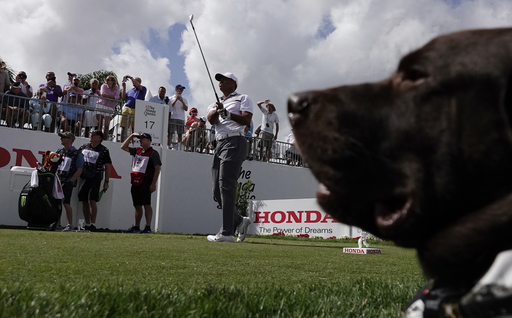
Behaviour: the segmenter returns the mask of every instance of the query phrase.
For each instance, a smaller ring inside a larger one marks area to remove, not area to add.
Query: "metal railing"
[[[97,96],[73,92],[73,99],[68,95],[69,102],[52,102],[44,100],[0,93],[0,126],[6,126],[21,129],[44,131],[50,133],[56,133],[64,131],[71,131],[77,136],[88,137],[88,133],[94,129],[104,130],[98,124],[90,126],[89,119],[102,115],[110,118],[108,125],[108,135],[105,139],[117,142],[123,141],[126,137],[121,136],[120,122],[130,123],[134,121],[134,116],[128,115],[122,115],[123,100],[109,100],[116,103],[112,109],[98,108],[92,103],[88,103],[89,98],[97,98]],[[305,166],[301,156],[293,144],[277,141],[264,140],[257,137],[246,137],[249,144],[247,160],[252,160],[303,167]],[[172,140],[168,141],[168,149],[213,155],[216,146],[215,131],[211,129],[184,125],[186,130],[182,137],[182,142],[178,144],[178,135],[174,132]],[[84,104],[76,103],[84,100]],[[125,134],[129,133],[126,128]]]

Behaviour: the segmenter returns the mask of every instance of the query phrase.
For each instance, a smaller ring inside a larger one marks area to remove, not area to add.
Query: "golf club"
[[[217,102],[220,102],[217,94],[207,65],[202,49],[196,33],[193,23],[193,15],[194,14],[190,15],[189,20],[193,29],[198,45],[200,49],[201,54],[209,77],[216,99]]]

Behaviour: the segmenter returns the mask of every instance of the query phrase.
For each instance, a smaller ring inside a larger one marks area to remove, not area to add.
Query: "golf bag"
[[[51,230],[55,230],[56,225],[61,216],[62,210],[62,195],[54,195],[59,191],[62,194],[62,189],[55,189],[55,187],[60,187],[60,183],[57,179],[56,170],[62,159],[60,155],[47,151],[43,157],[44,165],[40,165],[34,173],[31,180],[24,187],[21,192],[19,199],[19,214],[20,218],[28,223],[27,228],[45,230],[53,223]]]

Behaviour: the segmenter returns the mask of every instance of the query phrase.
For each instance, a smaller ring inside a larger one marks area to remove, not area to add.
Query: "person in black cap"
[[[97,203],[99,200],[99,194],[101,183],[103,179],[103,170],[105,170],[105,180],[103,183],[103,190],[108,191],[110,175],[112,161],[108,150],[105,146],[101,144],[103,140],[103,132],[99,130],[93,130],[90,136],[90,143],[83,144],[78,150],[83,154],[84,160],[83,170],[80,177],[85,180],[80,188],[78,195],[79,201],[83,202],[83,211],[85,222],[85,230],[96,231],[95,223],[97,214]]]
[[[181,150],[182,138],[185,131],[185,113],[188,109],[188,103],[186,99],[182,95],[183,91],[185,87],[181,85],[177,85],[175,88],[175,95],[172,96],[170,100],[169,115],[168,138],[168,144],[170,147],[173,137],[175,130],[177,133],[177,137],[178,143],[177,150]]]
[[[151,147],[152,136],[147,133],[133,133],[122,144],[121,149],[128,152],[134,157],[132,166],[131,179],[131,194],[133,203],[135,210],[135,220],[133,226],[123,233],[137,233],[150,234],[153,211],[151,204],[151,195],[156,189],[156,184],[160,174],[161,162],[159,153]],[[133,140],[133,138],[140,138],[140,147],[136,148],[128,146]],[[143,213],[143,206],[146,221],[146,225],[143,231],[140,230],[140,225]]]
[[[73,211],[70,203],[73,189],[76,185],[78,179],[82,173],[84,160],[83,155],[81,152],[72,145],[75,140],[75,135],[70,132],[57,133],[61,138],[61,145],[64,147],[59,149],[55,152],[63,156],[63,162],[58,166],[57,176],[59,177],[64,195],[63,205],[66,213],[67,225],[63,230],[64,232],[73,231],[72,220]]]

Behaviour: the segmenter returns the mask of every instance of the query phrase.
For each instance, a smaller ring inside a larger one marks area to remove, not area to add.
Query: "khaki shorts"
[[[122,109],[122,119],[120,125],[122,127],[134,127],[135,108],[131,108],[124,106]]]

